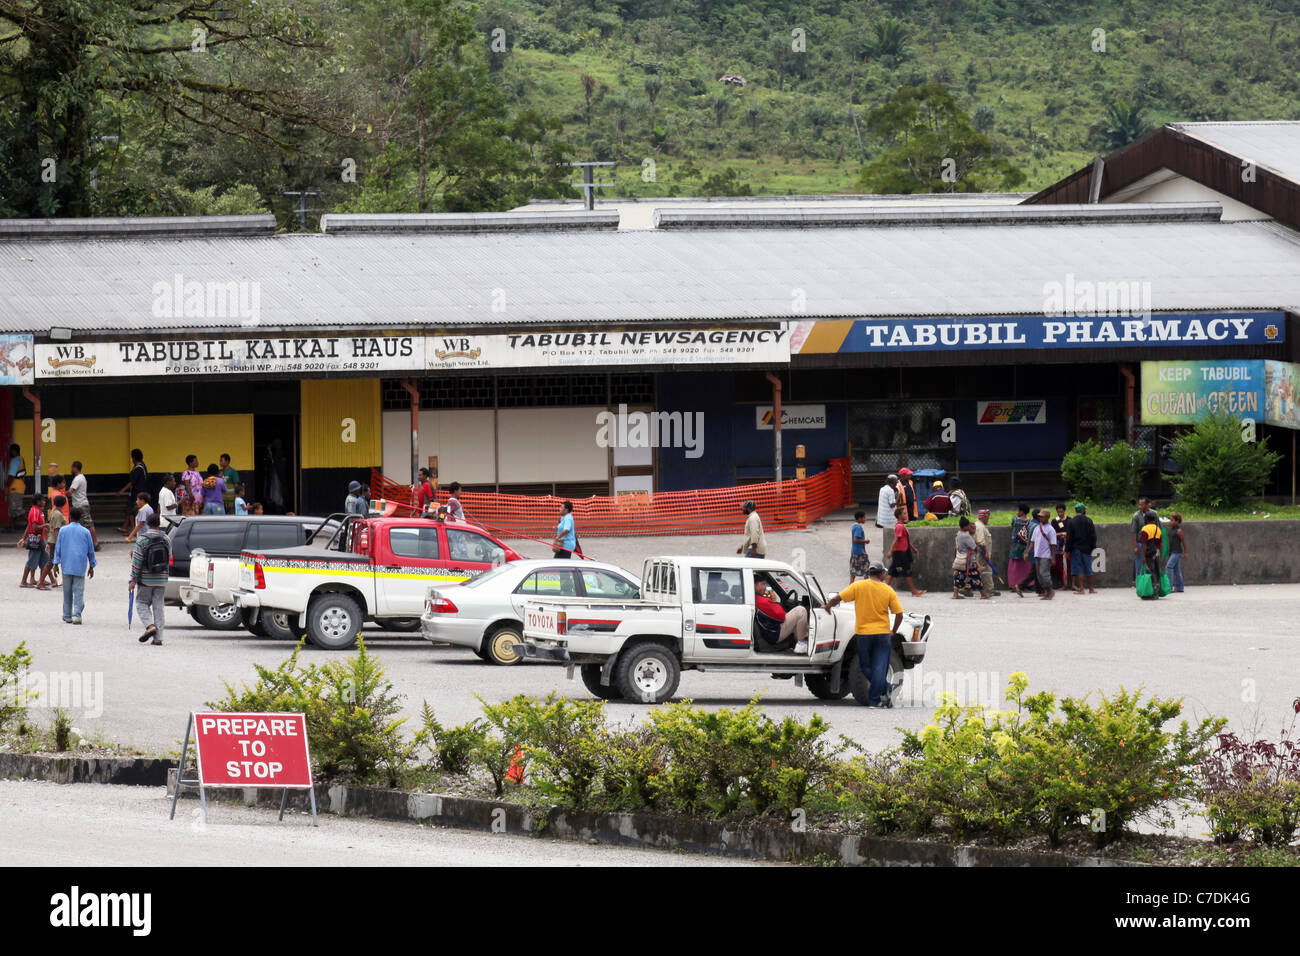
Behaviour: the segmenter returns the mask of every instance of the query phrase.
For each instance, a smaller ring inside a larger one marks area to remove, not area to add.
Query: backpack
[[[147,535],[145,541],[145,545],[143,550],[142,573],[152,575],[167,574],[170,566],[170,550],[167,540],[161,535]]]

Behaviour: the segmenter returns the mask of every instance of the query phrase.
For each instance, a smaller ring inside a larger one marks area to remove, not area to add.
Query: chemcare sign
[[[527,368],[552,366],[669,365],[720,363],[785,364],[790,360],[789,329],[732,329],[684,329],[521,333],[505,335],[461,335],[429,336],[426,347],[428,369]]]
[[[228,374],[416,371],[425,368],[424,336],[355,334],[328,336],[247,336],[219,339],[40,344],[36,348],[36,377],[42,379]]]
[[[826,405],[782,405],[781,429],[825,429],[827,425]],[[757,430],[772,431],[775,416],[773,405],[760,405],[755,408]]]
[[[312,785],[311,769],[304,715],[300,713],[218,713],[194,713],[194,723],[199,782],[201,787],[269,787],[285,789],[310,789]]]

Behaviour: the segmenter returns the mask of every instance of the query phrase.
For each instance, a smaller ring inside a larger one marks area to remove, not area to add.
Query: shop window
[[[1104,447],[1112,445],[1118,438],[1118,429],[1116,424],[1117,402],[1113,397],[1079,397],[1078,402],[1078,425],[1077,440],[1081,442],[1094,440]]]
[[[927,469],[955,470],[956,461],[956,442],[944,442],[945,419],[955,419],[955,403],[950,401],[857,402],[849,407],[848,429],[853,458],[852,469],[854,474],[879,474],[891,472],[904,465],[916,470]]]

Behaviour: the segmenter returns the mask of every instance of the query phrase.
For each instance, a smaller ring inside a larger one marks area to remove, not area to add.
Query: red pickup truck
[[[236,604],[256,615],[284,614],[293,632],[326,649],[345,649],[353,646],[365,620],[384,622],[420,620],[429,583],[460,583],[502,563],[521,559],[519,554],[481,528],[467,523],[429,518],[411,518],[347,516],[327,544],[263,551],[246,549],[240,555],[239,588],[232,593]]]

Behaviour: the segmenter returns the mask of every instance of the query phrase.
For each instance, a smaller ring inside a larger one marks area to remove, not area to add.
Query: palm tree
[[[655,106],[656,100],[662,88],[662,80],[657,76],[652,74],[645,77],[643,82],[643,86],[650,103],[652,110]]]
[[[591,106],[592,96],[596,89],[597,85],[597,80],[592,76],[588,74],[582,74],[580,79],[584,92],[585,97],[586,125],[590,128],[591,120]]]
[[[909,35],[905,26],[896,18],[885,18],[872,24],[873,39],[867,40],[866,51],[869,56],[873,56],[894,66],[909,55],[909,51],[906,45]]]
[[[1118,99],[1108,106],[1102,133],[1107,146],[1112,149],[1117,149],[1137,140],[1147,131],[1147,124],[1140,107],[1135,104],[1131,106]]]

